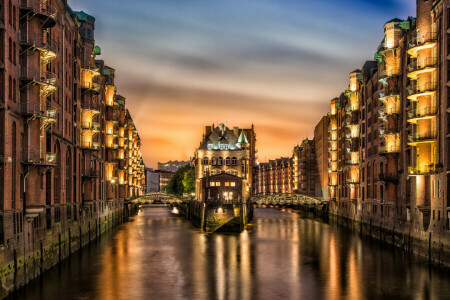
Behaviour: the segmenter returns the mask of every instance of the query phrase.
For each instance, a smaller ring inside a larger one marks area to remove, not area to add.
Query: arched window
[[[228,157],[226,159],[226,165],[229,166],[231,165],[231,159],[232,158]]]
[[[208,157],[204,157],[203,160],[203,165],[208,165],[209,163]]]
[[[223,165],[223,158],[221,157],[219,157],[218,162],[219,167],[220,166]]]
[[[9,53],[8,51],[9,56],[8,58],[11,63],[12,61],[12,42],[11,38],[9,38],[9,42],[8,49]]]
[[[11,101],[13,97],[13,87],[12,78],[13,77],[9,76],[8,88],[9,90],[8,92],[9,98]]]
[[[15,30],[16,28],[16,24],[17,20],[16,15],[16,6],[13,6],[13,26]]]
[[[237,159],[238,158],[234,157],[232,159],[232,164],[233,166],[237,166]]]
[[[17,86],[16,79],[14,79],[13,82],[13,101],[16,102],[17,98]]]
[[[217,162],[215,157],[212,157],[211,162],[212,165],[216,165],[217,163]]]
[[[9,0],[8,10],[9,24],[12,25],[12,4],[11,0]]]
[[[16,44],[14,41],[13,46],[13,51],[12,55],[13,53],[12,61],[13,59],[13,64],[16,65],[16,55],[17,57],[16,53],[17,49],[16,48]]]

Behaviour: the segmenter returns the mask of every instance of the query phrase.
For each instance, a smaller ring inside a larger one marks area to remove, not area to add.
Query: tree
[[[190,193],[194,192],[195,184],[195,171],[193,167],[191,167],[184,172],[184,177],[182,183],[183,183],[184,193]]]
[[[185,193],[190,193],[194,191],[195,176],[195,172],[194,168],[188,165],[177,170],[177,171],[172,177],[166,187],[166,193],[181,196]]]

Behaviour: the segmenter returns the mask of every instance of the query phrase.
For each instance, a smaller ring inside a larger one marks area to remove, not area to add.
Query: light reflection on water
[[[290,210],[256,209],[254,222],[248,229],[239,235],[214,234],[208,235],[201,232],[179,216],[175,216],[165,207],[143,208],[132,222],[124,224],[119,230],[103,237],[48,272],[13,296],[19,299],[247,299],[386,299],[395,297],[401,299],[446,298],[450,293],[450,278],[448,269],[438,269],[416,259],[411,259],[403,252],[360,237],[344,228],[333,227],[316,220],[303,218],[297,213]]]

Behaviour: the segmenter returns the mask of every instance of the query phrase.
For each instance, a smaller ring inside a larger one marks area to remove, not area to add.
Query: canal
[[[173,214],[167,207],[144,207],[132,220],[83,249],[12,295],[10,299],[392,299],[437,299],[450,297],[450,270],[432,266],[399,250],[357,235],[341,227],[334,227],[317,220],[305,218],[293,210],[255,209],[255,218],[252,225],[240,235],[204,234],[181,217]]]

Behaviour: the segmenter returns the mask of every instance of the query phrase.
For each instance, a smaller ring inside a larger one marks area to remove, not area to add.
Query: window
[[[215,157],[214,156],[211,160],[211,164],[213,165],[217,165],[217,161]]]
[[[217,185],[215,186],[219,186],[217,187],[221,186],[221,183],[219,182],[214,183]]]
[[[218,162],[219,167],[220,166],[223,165],[223,158],[221,157],[219,157]]]
[[[234,157],[232,159],[232,165],[235,166],[237,165],[237,159],[238,158]]]
[[[16,55],[17,57],[16,51],[17,51],[16,47],[16,43],[14,41],[13,46],[13,54],[12,61],[13,59],[13,64],[16,65]]]
[[[8,52],[9,56],[8,58],[10,62],[12,62],[12,41],[10,37],[8,41],[9,41],[8,47],[9,53]]]
[[[17,98],[17,84],[15,78],[13,81],[13,101],[16,102]]]
[[[226,160],[226,165],[229,166],[231,165],[231,161],[230,157],[227,157]]]
[[[8,89],[9,100],[12,100],[13,96],[13,87],[12,78],[13,77],[9,76]]]
[[[9,24],[12,25],[12,5],[11,0],[9,0],[8,10]]]
[[[233,188],[235,186],[235,182],[232,182],[230,183]]]
[[[225,186],[230,186],[230,182],[225,182]]]
[[[209,163],[208,157],[204,157],[203,160],[203,165],[208,165]]]
[[[210,186],[215,186],[215,182],[210,182]]]

